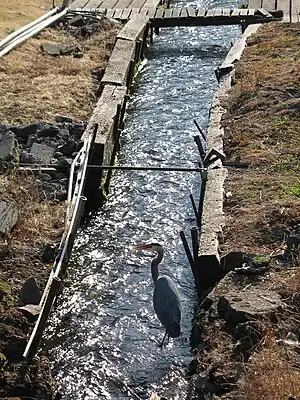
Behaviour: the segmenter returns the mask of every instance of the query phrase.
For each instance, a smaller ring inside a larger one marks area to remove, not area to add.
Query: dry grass
[[[244,383],[235,394],[236,398],[247,400],[287,400],[291,396],[300,397],[300,370],[294,367],[289,359],[289,350],[284,346],[278,344],[275,339],[274,334],[266,335],[264,348],[253,355],[250,364],[246,367],[247,375]]]
[[[244,161],[248,161],[250,165],[247,170],[230,170],[225,189],[233,195],[225,202],[226,227],[224,231],[224,242],[221,250],[225,252],[233,250],[243,250],[248,252],[269,254],[283,245],[286,236],[300,223],[300,183],[299,179],[300,165],[300,103],[299,99],[300,91],[300,47],[299,24],[271,24],[262,28],[250,41],[240,61],[237,65],[237,81],[231,92],[227,116],[224,118],[225,136],[224,146],[228,160],[233,160],[238,157]]]
[[[119,28],[110,26],[102,29],[91,37],[77,41],[62,31],[53,29],[41,33],[38,38],[33,38],[17,49],[13,51],[1,60],[0,69],[0,85],[1,89],[0,108],[0,122],[10,124],[19,124],[40,121],[54,122],[56,115],[68,115],[77,120],[87,120],[95,104],[95,90],[97,82],[93,82],[90,72],[93,68],[105,66],[108,59]],[[43,42],[56,43],[66,43],[75,42],[83,52],[83,58],[74,58],[70,56],[53,57],[42,52],[40,47]]]
[[[54,243],[59,241],[64,228],[65,204],[48,201],[40,198],[34,177],[13,173],[1,178],[0,189],[0,199],[5,200],[9,200],[16,204],[19,214],[18,222],[9,237],[0,239],[0,279],[16,285],[12,286],[13,292],[17,291],[21,283],[30,276],[33,275],[41,279],[46,279],[49,272],[40,259],[45,245]]]
[[[24,0],[1,0],[0,5],[0,39],[4,37],[8,34],[17,29],[36,19],[45,13],[52,8],[52,0],[30,0],[29,2]],[[60,6],[61,2],[58,3]]]

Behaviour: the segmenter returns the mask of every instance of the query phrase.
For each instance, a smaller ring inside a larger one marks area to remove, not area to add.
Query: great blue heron
[[[165,340],[166,336],[174,338],[180,336],[181,314],[181,304],[178,290],[170,277],[163,275],[159,276],[158,265],[162,261],[164,252],[163,247],[157,243],[151,243],[149,244],[140,245],[133,248],[136,250],[149,250],[157,253],[157,257],[152,260],[151,265],[151,270],[152,276],[155,286],[153,297],[153,303],[154,309],[160,321],[165,328],[166,332],[160,346],[162,347]]]

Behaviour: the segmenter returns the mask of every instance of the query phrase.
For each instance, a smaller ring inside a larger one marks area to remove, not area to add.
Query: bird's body
[[[154,309],[160,321],[165,328],[169,336],[173,338],[180,336],[181,310],[181,305],[179,301],[179,293],[172,279],[167,276],[160,276],[155,283],[155,287],[153,297],[153,303]]]
[[[167,335],[173,338],[180,336],[181,326],[181,306],[179,292],[171,278],[165,275],[159,276],[158,266],[163,258],[163,248],[160,244],[154,243],[138,246],[137,245],[136,250],[152,250],[157,252],[157,257],[152,260],[151,265],[151,270],[152,276],[155,286],[153,297],[153,303],[154,309],[160,321],[166,330],[166,333],[160,346],[162,346]]]

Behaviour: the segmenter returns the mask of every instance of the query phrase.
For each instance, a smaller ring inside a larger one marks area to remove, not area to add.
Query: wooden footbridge
[[[124,22],[138,15],[143,15],[147,16],[153,26],[158,27],[186,26],[209,25],[226,25],[262,23],[275,21],[283,19],[284,22],[300,22],[300,0],[249,0],[248,8],[242,9],[218,8],[206,9],[208,8],[181,7],[165,8],[160,5],[160,0],[75,0],[70,6],[70,11],[95,12],[103,13],[108,17]]]

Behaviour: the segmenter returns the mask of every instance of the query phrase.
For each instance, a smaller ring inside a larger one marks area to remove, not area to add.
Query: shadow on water
[[[44,350],[52,362],[54,378],[58,381],[64,399],[148,399],[153,391],[170,399],[184,399],[187,387],[185,376],[191,358],[189,340],[196,298],[193,279],[179,236],[179,230],[189,231],[196,224],[189,198],[191,190],[198,198],[201,177],[196,173],[163,173],[140,171],[118,171],[113,174],[107,204],[84,224],[78,236],[70,264],[68,280],[49,323]],[[193,123],[194,118],[204,127],[207,123],[209,108],[216,85],[214,69],[221,61],[238,32],[237,28],[203,28],[163,29],[148,53],[149,60],[129,103],[118,159],[119,164],[140,164],[186,166],[193,166],[198,157],[197,150],[193,138],[196,133]],[[172,277],[179,289],[183,310],[182,335],[161,349],[158,345],[165,333],[154,313],[152,303],[153,285],[150,272],[151,255],[131,252],[130,246],[152,239],[162,243],[165,249],[165,255],[160,271]]]

